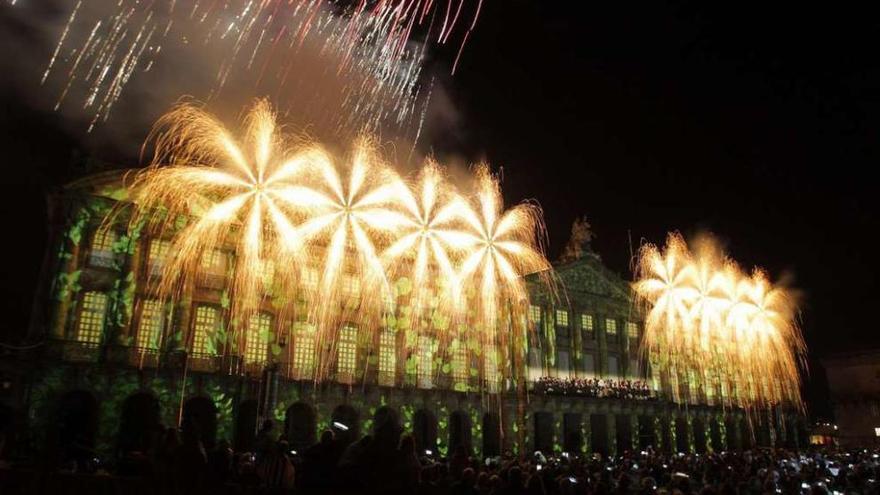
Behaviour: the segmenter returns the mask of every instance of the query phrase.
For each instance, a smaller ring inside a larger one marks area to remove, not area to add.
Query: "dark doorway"
[[[640,416],[638,419],[638,444],[640,449],[644,450],[650,447],[656,448],[655,430],[654,426],[655,426],[654,418],[650,416]]]
[[[615,415],[616,442],[617,454],[622,455],[627,452],[632,450],[632,430],[631,417],[628,415]]]
[[[432,412],[424,409],[418,409],[413,416],[413,435],[417,449],[420,454],[430,450],[433,455],[437,450],[437,420]]]
[[[689,447],[688,430],[687,419],[679,417],[675,419],[676,452],[683,453],[689,452]]]
[[[459,447],[463,447],[469,454],[471,450],[471,423],[470,418],[465,412],[459,411],[455,411],[450,415],[449,422],[449,456]]]
[[[373,419],[372,432],[374,444],[383,446],[390,451],[396,450],[400,442],[401,428],[399,418],[397,411],[387,406],[381,406],[374,411]]]
[[[740,449],[741,447],[739,439],[739,433],[737,430],[737,422],[731,417],[725,418],[725,430],[726,444],[723,448],[730,450],[736,449]]]
[[[694,448],[697,453],[705,453],[707,449],[706,442],[706,434],[705,425],[701,417],[694,417],[692,421],[693,434],[694,438]]]
[[[239,404],[236,411],[234,444],[236,451],[243,452],[253,452],[255,447],[256,435],[258,416],[258,404],[256,400],[248,400]]]
[[[98,403],[94,395],[87,391],[77,390],[68,393],[60,398],[55,413],[55,436],[58,445],[50,446],[59,448],[60,459],[64,462],[73,461],[83,465],[94,456],[94,450],[98,424]]]
[[[316,416],[313,408],[309,405],[303,402],[296,402],[287,409],[285,417],[285,429],[291,448],[301,452],[310,446],[316,443]]]
[[[485,413],[482,419],[483,441],[483,457],[492,457],[500,455],[501,451],[501,424],[498,418],[497,414],[489,413]]]
[[[358,439],[360,435],[359,428],[359,416],[357,410],[346,404],[336,406],[331,416],[331,427],[336,435],[336,439],[343,445],[350,443]]]
[[[740,425],[739,436],[741,448],[746,449],[750,449],[754,447],[755,443],[755,438],[754,423],[749,422],[745,419],[740,419]]]
[[[148,392],[138,392],[126,398],[122,405],[117,442],[118,455],[130,452],[148,452],[158,439],[160,424],[160,405],[158,399],[152,394]]]
[[[606,456],[609,454],[608,422],[606,414],[590,414],[591,447],[593,452]]]
[[[671,453],[674,449],[671,425],[671,421],[668,417],[664,417],[660,419],[661,425],[661,450],[666,453]]]
[[[546,412],[536,412],[533,419],[534,425],[534,450],[539,451],[548,456],[553,453],[553,434],[554,426],[552,413]]]
[[[714,417],[710,419],[709,427],[710,425],[710,435],[712,446],[713,451],[720,451],[725,450],[726,446],[722,445],[721,430],[720,424],[718,418]]]
[[[181,429],[185,431],[189,431],[195,434],[202,442],[206,450],[212,450],[216,443],[217,421],[217,410],[212,400],[207,397],[200,396],[188,399],[184,404]]]
[[[575,454],[579,454],[583,446],[584,439],[582,429],[583,419],[581,413],[565,413],[563,417],[563,451]]]

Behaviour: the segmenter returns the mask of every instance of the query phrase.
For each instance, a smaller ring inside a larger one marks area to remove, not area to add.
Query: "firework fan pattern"
[[[165,301],[184,302],[205,273],[205,259],[220,251],[228,259],[229,333],[214,346],[231,354],[248,356],[247,348],[285,341],[292,327],[307,328],[314,338],[315,381],[336,373],[339,342],[349,342],[356,331],[358,341],[373,350],[384,337],[402,342],[398,359],[407,366],[433,366],[417,359],[420,354],[447,355],[466,373],[476,372],[484,382],[497,384],[500,378],[525,367],[518,349],[524,346],[529,299],[524,276],[535,273],[546,277],[551,267],[543,254],[542,219],[539,208],[525,203],[504,211],[497,182],[484,165],[476,169],[473,195],[460,194],[444,177],[440,166],[430,161],[411,182],[398,175],[368,140],[356,141],[349,156],[340,159],[313,143],[282,134],[270,105],[261,99],[247,112],[239,132],[229,130],[211,115],[192,105],[179,105],[158,123],[154,134],[155,152],[154,164],[135,175],[129,186],[131,203],[120,205],[113,214],[129,216],[133,230],[146,227],[151,236],[169,243],[168,255],[157,290]],[[255,336],[253,321],[268,312],[276,316],[275,334]],[[438,373],[440,369],[418,370],[419,375]],[[359,375],[349,369],[350,381]]]
[[[785,288],[772,285],[763,271],[757,269],[749,276],[722,253],[713,239],[702,239],[692,252],[679,234],[669,234],[664,251],[653,245],[647,245],[640,251],[639,274],[633,288],[646,306],[647,314],[643,345],[654,368],[667,376],[674,399],[685,402],[702,387],[702,393],[754,410],[784,404],[802,408],[799,371],[805,364],[805,345],[797,323],[794,296]]]

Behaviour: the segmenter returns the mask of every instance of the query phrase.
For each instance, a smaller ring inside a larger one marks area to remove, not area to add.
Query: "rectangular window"
[[[617,336],[617,324],[616,320],[612,319],[606,319],[605,324],[606,334],[612,336]]]
[[[618,378],[620,373],[619,370],[619,364],[618,357],[613,355],[608,355],[608,376],[612,378]]]
[[[150,241],[148,253],[148,266],[151,275],[159,275],[163,269],[170,250],[170,241],[161,239],[154,239]]]
[[[541,321],[542,309],[540,306],[534,305],[529,305],[529,319],[531,323],[536,324],[540,324]]]
[[[357,347],[357,328],[354,324],[346,323],[341,327],[337,349],[337,368],[338,380],[347,382],[353,379],[356,369]]]
[[[275,267],[273,262],[268,260],[261,260],[259,264],[259,273],[260,279],[264,287],[268,288],[273,284],[275,271]]]
[[[628,368],[627,373],[628,371],[628,376],[632,379],[636,379],[641,377],[639,366],[639,360],[634,358],[629,360]]]
[[[112,230],[98,229],[94,234],[91,247],[92,248],[89,259],[90,265],[105,267],[112,267],[115,256],[113,252],[113,247],[118,237],[116,232]]]
[[[224,275],[226,267],[226,257],[224,253],[217,249],[213,249],[203,253],[200,263],[202,269],[206,274],[217,275]]]
[[[392,386],[395,384],[396,364],[397,355],[396,354],[396,336],[394,332],[389,330],[383,330],[380,336],[379,363],[378,372],[379,370],[379,384],[385,386]]]
[[[568,377],[570,370],[570,355],[569,351],[565,350],[559,350],[557,354],[557,370],[560,377]]]
[[[158,349],[159,345],[159,340],[164,327],[165,316],[164,305],[158,299],[148,299],[143,302],[137,333],[137,337],[136,344],[138,348],[145,349]]]
[[[543,355],[541,349],[536,347],[530,347],[528,356],[529,372],[529,378],[534,381],[545,375],[543,364]]]
[[[315,330],[314,326],[304,322],[299,322],[294,325],[294,350],[293,363],[295,376],[300,379],[311,377],[314,372],[315,348]]]
[[[498,366],[499,359],[496,346],[494,344],[490,344],[486,349],[484,354],[485,364],[485,378],[490,392],[498,392],[500,387],[500,376]]]
[[[556,325],[562,327],[568,327],[569,325],[568,311],[564,310],[556,310]]]
[[[93,344],[100,344],[103,334],[105,317],[108,305],[108,299],[107,295],[101,292],[90,291],[85,293],[82,300],[82,305],[77,326],[76,339],[79,342]]]
[[[452,373],[453,381],[456,383],[467,382],[468,369],[467,348],[463,345],[459,345],[457,349],[453,352],[452,361]]]
[[[630,341],[638,341],[639,337],[639,327],[637,323],[633,322],[627,322],[626,325],[627,336]]]
[[[593,333],[594,327],[593,316],[589,314],[581,314],[581,327],[584,331]]]
[[[584,374],[588,377],[594,377],[597,375],[596,370],[596,364],[595,355],[591,352],[583,354]]]
[[[268,344],[272,325],[272,318],[269,314],[259,313],[250,316],[247,329],[245,353],[245,363],[250,364],[256,363],[258,364],[265,363],[267,359]]]
[[[304,267],[301,274],[302,281],[302,285],[308,289],[311,290],[317,289],[319,278],[318,269],[311,267]]]
[[[194,331],[192,349],[193,354],[198,355],[217,355],[216,346],[214,342],[215,333],[219,326],[220,320],[219,310],[213,306],[198,305],[196,309],[194,324]]]
[[[432,338],[427,336],[421,336],[419,339],[418,360],[417,364],[418,382],[418,386],[422,388],[432,388],[433,384],[433,369],[434,347],[434,342]]]
[[[351,275],[343,275],[343,293],[348,297],[354,298],[358,298],[360,294],[360,280],[357,276]]]

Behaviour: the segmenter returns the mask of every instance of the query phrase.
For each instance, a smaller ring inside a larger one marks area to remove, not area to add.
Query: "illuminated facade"
[[[393,408],[422,449],[443,454],[459,443],[482,455],[536,450],[610,453],[650,446],[679,451],[721,450],[751,444],[742,412],[717,406],[716,397],[729,392],[707,386],[694,377],[668,377],[653,373],[638,351],[642,324],[627,282],[607,269],[588,248],[580,258],[555,266],[559,293],[552,296],[539,284],[531,285],[528,347],[523,349],[529,395],[527,402],[501,367],[501,351],[460,343],[441,356],[434,335],[404,333],[391,328],[365,333],[353,323],[343,323],[332,346],[317,342],[315,326],[306,321],[290,321],[270,311],[258,312],[238,324],[246,328],[243,350],[224,345],[231,324],[226,317],[232,296],[225,290],[228,267],[234,263],[234,253],[218,249],[203,256],[199,281],[178,303],[157,300],[155,287],[169,249],[168,240],[126,236],[124,229],[98,229],[110,208],[119,197],[118,176],[111,174],[71,185],[58,195],[48,271],[53,276],[39,296],[31,337],[47,344],[22,358],[38,365],[22,380],[28,389],[16,402],[37,436],[58,434],[43,428],[62,409],[89,411],[97,418],[91,436],[101,452],[139,437],[119,425],[144,424],[126,417],[133,410],[155,409],[157,416],[145,422],[167,425],[198,421],[208,446],[225,437],[244,450],[252,446],[257,422],[268,417],[278,421],[296,449],[310,444],[319,430],[342,424],[351,438],[370,429],[379,408]],[[566,381],[600,379],[644,381],[649,389],[643,396],[592,384],[593,392],[564,394],[535,385],[548,377]],[[797,444],[796,427],[776,427],[757,437],[760,443]],[[334,353],[328,381],[314,383],[318,352]],[[668,401],[672,387],[683,387],[691,401],[687,408]],[[305,284],[320,282],[316,269],[299,266]],[[413,356],[400,356],[401,339],[415,339]],[[345,283],[348,291],[360,291],[358,279]]]

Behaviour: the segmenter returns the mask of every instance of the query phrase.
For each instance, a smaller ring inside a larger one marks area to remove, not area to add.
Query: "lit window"
[[[380,385],[389,386],[393,386],[395,382],[396,366],[396,351],[395,332],[388,330],[384,330],[380,336],[379,363],[379,381]]]
[[[357,326],[346,322],[341,329],[337,346],[338,355],[337,370],[340,379],[345,380],[350,380],[353,378],[356,368],[357,334]]]
[[[500,376],[498,366],[498,355],[496,346],[493,344],[489,344],[484,354],[485,363],[485,377],[490,392],[497,392],[500,384]]]
[[[564,310],[556,310],[556,325],[563,327],[568,327],[569,325],[568,311]]]
[[[581,314],[581,328],[586,331],[591,332],[594,330],[593,316],[588,314]]]
[[[92,249],[89,260],[91,264],[104,267],[109,267],[113,265],[114,258],[113,247],[117,239],[117,233],[112,230],[99,229],[95,233],[92,242]]]
[[[82,303],[82,307],[79,318],[76,335],[76,340],[80,342],[92,344],[100,344],[102,337],[104,328],[104,324],[108,303],[108,298],[106,294],[99,292],[86,292],[83,297]]]
[[[418,360],[417,364],[418,380],[419,386],[423,388],[432,388],[433,369],[434,342],[432,338],[427,336],[421,336],[419,339]]]
[[[459,345],[454,352],[452,358],[452,375],[454,382],[459,383],[467,380],[468,369],[467,350],[464,345]]]
[[[138,348],[147,349],[157,349],[159,345],[159,340],[164,324],[164,317],[163,304],[158,300],[154,299],[144,300],[138,327],[136,344]]]
[[[219,311],[215,308],[210,306],[199,305],[196,309],[192,350],[193,354],[198,355],[216,355],[216,349],[213,343],[214,336],[220,321]]]
[[[596,374],[596,366],[595,355],[592,353],[587,353],[583,355],[584,372],[587,377],[594,377]]]
[[[633,358],[629,360],[628,370],[628,374],[630,378],[635,379],[640,377],[639,366],[639,359]]]
[[[535,324],[539,324],[541,320],[542,310],[541,306],[534,305],[530,305],[529,310],[529,318],[531,322]]]
[[[617,324],[616,320],[612,319],[606,319],[605,322],[606,334],[608,335],[617,336]]]
[[[632,340],[639,340],[639,328],[637,323],[631,322],[626,322],[626,329],[628,338]]]
[[[569,351],[565,350],[559,350],[557,353],[557,370],[558,374],[562,377],[568,377],[570,370],[570,355]]]
[[[360,292],[360,279],[353,275],[345,275],[343,279],[343,291],[346,296],[357,298]]]
[[[608,376],[616,378],[619,376],[619,368],[618,357],[614,356],[608,356]]]
[[[161,271],[169,253],[170,249],[170,243],[168,240],[156,239],[150,241],[148,256],[148,267],[154,274]]]
[[[275,269],[273,261],[261,260],[259,264],[259,273],[260,279],[265,287],[271,286],[273,282],[274,278]]]
[[[272,322],[271,316],[263,313],[251,315],[248,323],[245,352],[245,363],[264,363],[267,359],[268,336],[271,330]]]
[[[301,276],[303,286],[309,289],[313,289],[317,288],[319,277],[317,269],[311,267],[303,268]]]
[[[875,427],[874,429],[875,433],[875,436],[880,437],[880,427]]]
[[[299,322],[294,325],[294,354],[293,358],[294,372],[298,378],[305,378],[311,376],[314,371],[315,345],[314,326],[303,322]]]
[[[223,252],[217,249],[213,249],[203,253],[201,260],[201,268],[206,272],[212,274],[223,274],[225,269],[225,256]]]
[[[93,236],[92,249],[96,251],[112,251],[114,243],[116,242],[117,236],[116,232],[112,230],[98,229]]]

